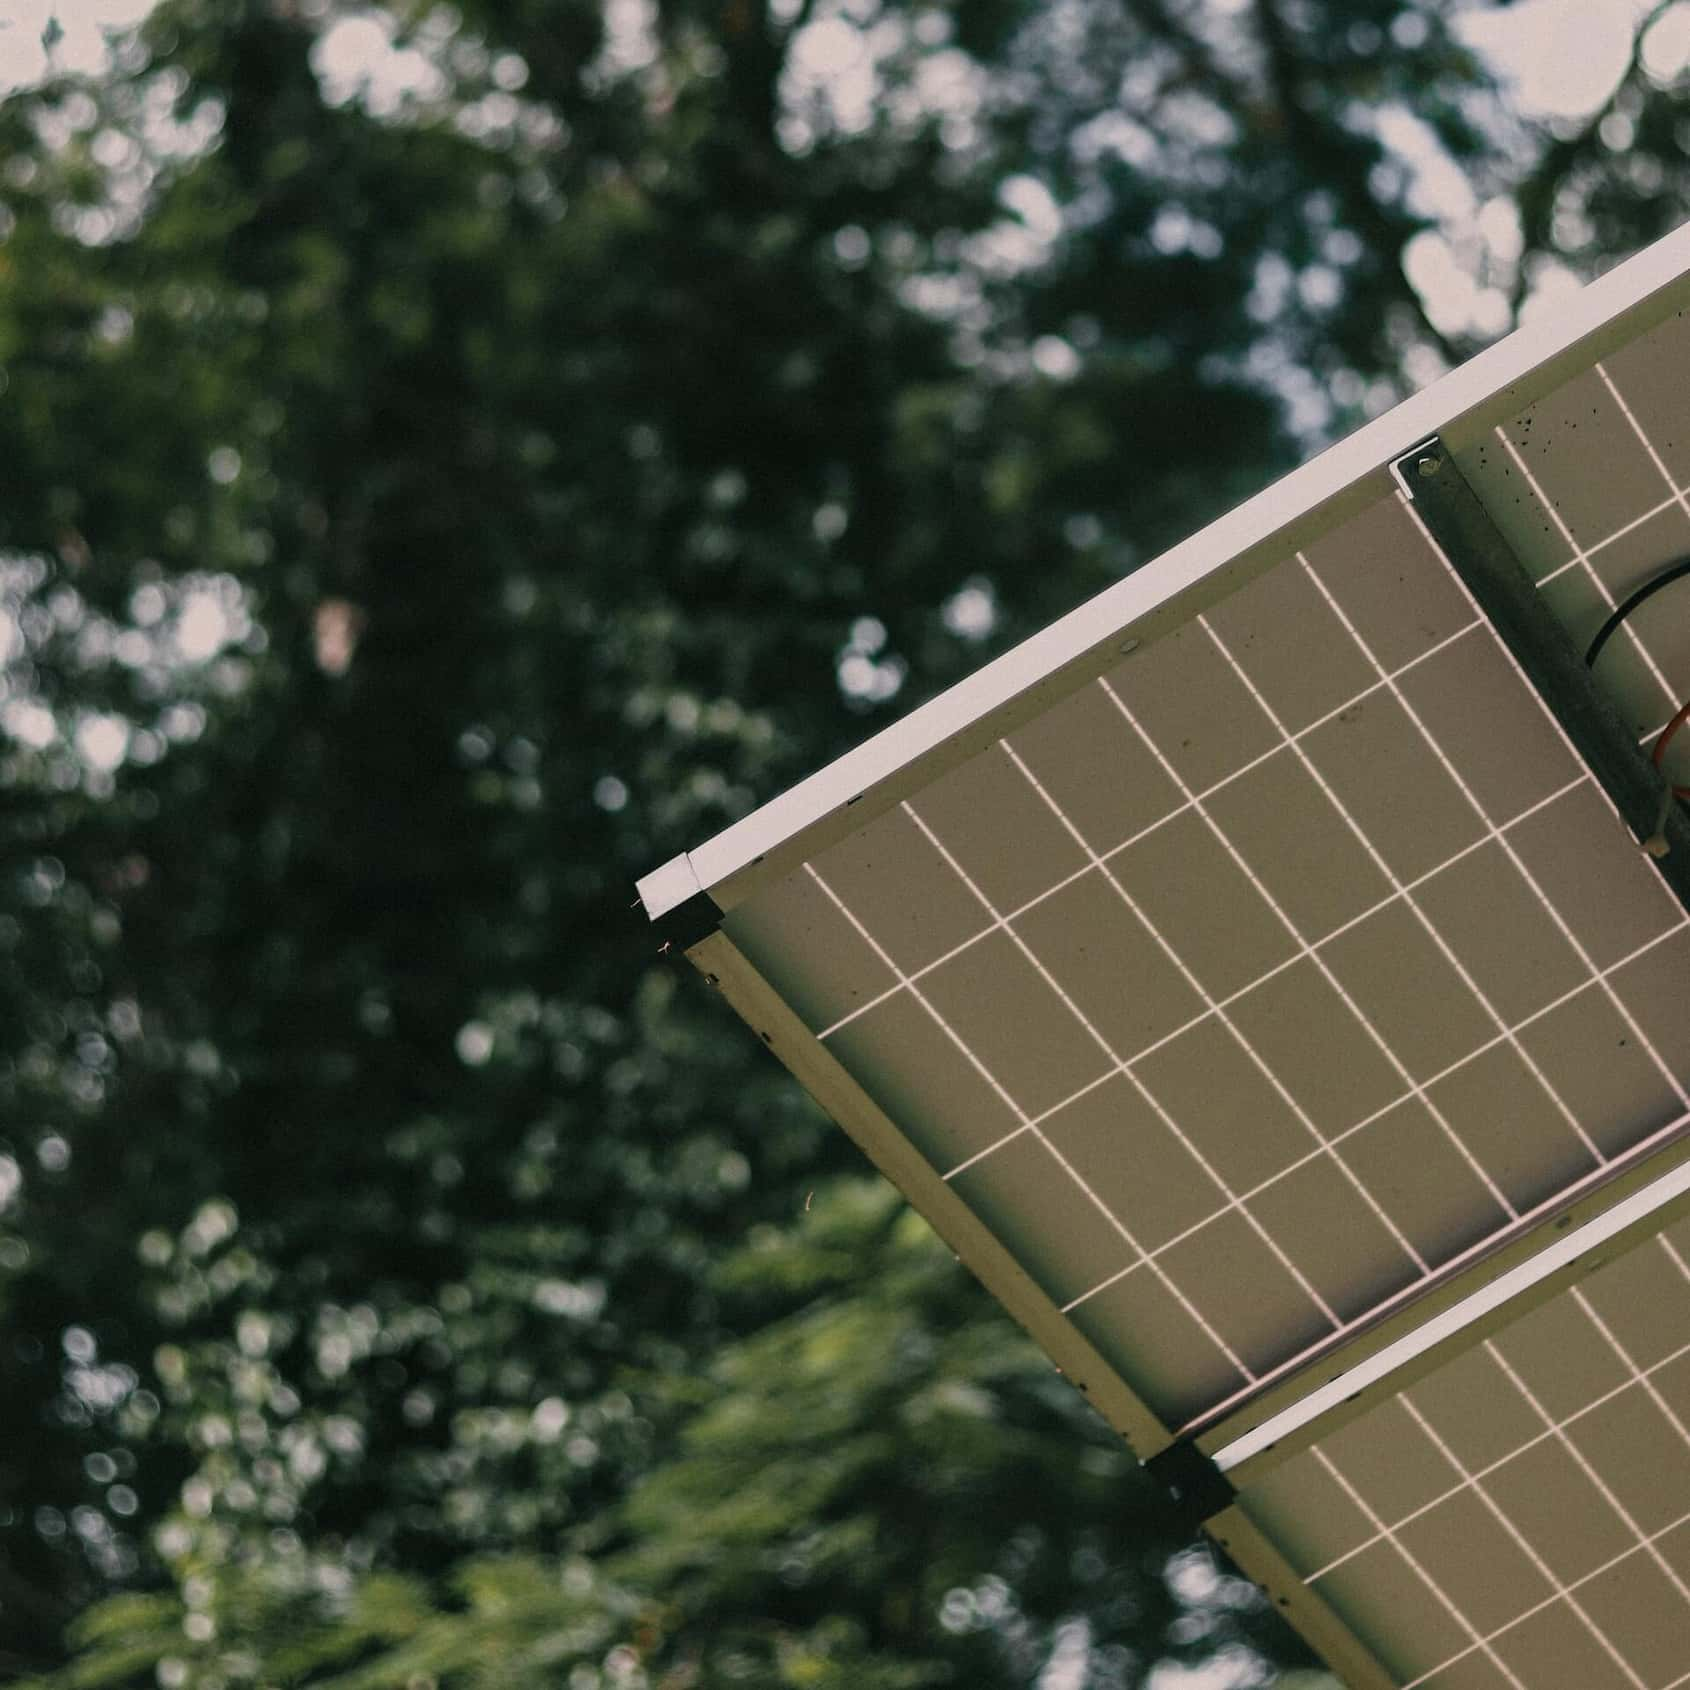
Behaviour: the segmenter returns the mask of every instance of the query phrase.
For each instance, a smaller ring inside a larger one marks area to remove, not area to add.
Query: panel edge
[[[1153,639],[1349,513],[1370,491],[1382,494],[1397,486],[1388,466],[1418,442],[1439,433],[1457,450],[1498,419],[1527,404],[1571,373],[1572,365],[1665,318],[1690,287],[1689,222],[1589,283],[1551,318],[1520,328],[1225,513],[1211,523],[695,847],[689,855],[699,883],[729,909],[756,888],[967,755],[954,743],[971,729],[983,745],[1010,729],[1018,706],[1034,688],[1052,701],[1099,673],[1122,638]],[[865,800],[847,822],[843,811]]]
[[[731,939],[718,928],[686,953],[714,988],[905,1197],[963,1263],[1122,1438],[1138,1461],[1146,1461],[1173,1442],[1169,1429],[1070,1322],[997,1239],[819,1041]]]
[[[1690,1127],[1680,1123],[1664,1145],[1550,1215],[1430,1293],[1415,1300],[1347,1345],[1297,1370],[1270,1391],[1198,1430],[1197,1441],[1240,1489],[1536,1308],[1567,1286],[1641,1244],[1690,1210]],[[1515,1274],[1519,1280],[1499,1302],[1488,1302],[1489,1289]],[[1400,1344],[1402,1353],[1380,1372],[1378,1362]]]
[[[1266,1593],[1277,1610],[1349,1690],[1396,1690],[1401,1681],[1387,1669],[1322,1596],[1307,1585],[1275,1544],[1251,1518],[1242,1503],[1235,1503],[1206,1523],[1207,1534],[1240,1571]]]

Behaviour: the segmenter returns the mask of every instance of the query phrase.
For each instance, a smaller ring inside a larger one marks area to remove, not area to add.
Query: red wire
[[[1653,763],[1657,768],[1661,767],[1664,756],[1672,740],[1690,718],[1690,701],[1686,701],[1668,722],[1655,742],[1651,755]],[[1690,787],[1674,785],[1672,791],[1675,798],[1690,799]]]

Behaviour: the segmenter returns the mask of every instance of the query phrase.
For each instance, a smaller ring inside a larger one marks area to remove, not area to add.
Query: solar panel
[[[1215,1533],[1230,1546],[1229,1522],[1238,1522],[1246,1561],[1258,1531],[1276,1546],[1301,1593],[1317,1594],[1376,1657],[1391,1684],[1425,1690],[1584,1690],[1613,1684],[1660,1690],[1690,1683],[1690,1224],[1682,1220],[1244,1488]]]
[[[1368,1440],[1421,1389],[1409,1379],[1516,1331],[1592,1254],[1664,1224],[1690,1197],[1690,825],[1666,806],[1646,749],[1690,691],[1690,616],[1663,591],[1628,615],[1588,669],[1579,656],[1628,598],[1690,549],[1690,405],[1670,379],[1690,355],[1690,231],[1670,238],[1590,288],[1557,325],[1515,336],[640,885],[648,912],[934,1224],[1197,1516],[1227,1520],[1245,1566],[1286,1592],[1287,1613],[1357,1685],[1429,1670],[1393,1642],[1392,1596],[1321,1574],[1284,1472],[1324,1474],[1332,1439]],[[1437,1669],[1440,1685],[1516,1683],[1482,1651]]]
[[[1690,950],[1684,910],[1637,851],[1471,601],[1394,494],[734,908],[722,930],[809,1021],[811,1031],[1158,1415],[1180,1427],[1629,1153],[1686,1123],[1690,1037],[1651,1025],[1662,970],[1683,974]],[[1590,1054],[1611,1048],[1627,1085],[1591,1087]],[[1585,885],[1607,889],[1594,922]],[[1333,661],[1297,662],[1314,645]]]

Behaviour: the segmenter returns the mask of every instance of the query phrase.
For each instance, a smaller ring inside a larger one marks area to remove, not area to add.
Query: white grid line
[[[926,964],[907,973],[908,980],[921,979],[1094,871],[1096,861],[1089,861]],[[1107,863],[1192,809],[1192,803],[1183,801],[1120,842],[1096,854],[1097,859]],[[815,1035],[823,1042],[903,990],[902,980],[860,1004]],[[1199,800],[1209,798],[1287,749],[1284,744],[1278,744],[1222,777],[1196,795]],[[1290,736],[1295,741],[1309,735],[1385,687],[1383,679],[1326,712]],[[1393,671],[1393,676],[1404,675],[1467,635],[1483,627],[1483,618],[1476,618]],[[1007,740],[997,742],[1007,747]]]
[[[1574,553],[1571,565],[1581,565],[1596,551],[1629,530],[1636,523],[1628,523],[1596,545],[1580,552],[1568,528],[1502,429],[1494,430],[1520,469],[1529,486]],[[1583,761],[1564,726],[1545,700],[1531,684],[1513,653],[1492,628],[1491,637],[1509,665],[1517,674],[1551,729],[1574,758]],[[1466,603],[1483,617],[1477,602],[1426,527],[1411,498],[1399,487],[1396,496],[1432,552],[1439,557]],[[1607,790],[1597,782],[1596,789],[1604,805],[1631,837],[1635,837]],[[1687,494],[1668,479],[1674,496],[1646,515],[1654,514],[1684,500]],[[1661,877],[1655,876],[1661,895],[1677,913],[1680,908],[1677,899]],[[1595,577],[1597,589],[1611,609],[1615,602],[1599,577]],[[1679,702],[1675,692],[1662,684],[1671,709],[1677,710]],[[1635,642],[1637,636],[1627,625],[1627,632]],[[1643,743],[1656,736],[1652,733],[1643,737]]]
[[[1405,1063],[1320,955],[1308,943],[1223,830],[1199,804],[1198,809],[1219,842],[1337,996],[1472,1171],[1509,1218],[1517,1218],[1517,1209],[1410,1073]],[[1408,908],[1425,920],[1398,878],[1375,849],[1299,744],[1292,751],[1363,847],[1393,890],[1401,894]],[[1250,692],[1276,731],[1284,738],[1284,726],[1203,618],[1197,620]],[[1181,777],[1141,728],[1105,681],[1103,686],[1172,778],[1184,785]],[[1424,1259],[1415,1251],[1415,1259],[1425,1271]],[[1401,1234],[1392,1222],[1392,1232]]]
[[[1635,1363],[1589,1303],[1583,1290],[1574,1290],[1574,1296],[1609,1344],[1632,1372],[1636,1381],[1641,1383],[1653,1368],[1639,1372]],[[1690,1449],[1690,1432],[1675,1411],[1669,1407],[1652,1386],[1647,1386],[1648,1394],[1673,1426],[1680,1439]],[[1658,1233],[1656,1240],[1681,1277],[1690,1283],[1690,1271],[1670,1239]]]
[[[1211,1018],[1213,1012],[1206,1008],[1124,1060],[1123,1067],[1131,1068]],[[1248,983],[1216,1001],[1217,1008],[1225,1010],[1305,959],[1298,950]],[[1317,951],[1398,901],[1400,894],[1393,892],[1309,944]],[[1502,825],[1506,829],[1518,825],[1586,783],[1591,777],[1582,775],[1524,809]],[[1479,838],[1406,884],[1404,890],[1413,891],[1488,844],[1488,838]],[[1108,1072],[1091,1081],[1035,1118],[1042,1122],[1115,1076]],[[1499,1035],[1419,1084],[1428,1087],[1501,1042]],[[1020,1133],[1018,1129],[972,1155],[944,1175],[949,1180]],[[1594,982],[1585,982],[1515,1024],[1516,1032],[1576,995]],[[1409,1090],[1358,1125],[1365,1125],[1415,1093]],[[1645,950],[1671,934],[1675,928],[1647,943]],[[1332,1139],[1333,1143],[1357,1128],[1352,1126]],[[1679,926],[1690,925],[1690,917],[1683,917]]]
[[[1598,361],[1593,367],[1672,495],[1669,502],[1676,504],[1686,517],[1690,519],[1690,500],[1683,489],[1678,487],[1660,454],[1641,422],[1623,396],[1602,362]]]
[[[1690,519],[1690,501],[1676,483],[1654,444],[1601,361],[1597,361],[1593,367],[1669,490],[1671,501],[1676,502]]]
[[[1690,1285],[1690,1265],[1686,1264],[1673,1242],[1663,1234],[1658,1236],[1658,1241],[1665,1252],[1674,1264],[1680,1276]]]
[[[1513,845],[1488,819],[1469,789],[1452,768],[1451,772],[1472,805],[1589,975],[1600,982],[1601,989],[1612,1007],[1684,1106],[1690,1109],[1690,1090],[1664,1059],[1631,1010],[1598,969],[1590,953],[1518,855]],[[1491,638],[1571,754],[1578,755],[1559,720],[1522,671],[1511,650],[1492,627]],[[1407,504],[1412,520],[1431,552],[1470,604],[1478,608],[1466,586],[1412,506]],[[1657,872],[1649,871],[1649,880],[1660,892],[1676,920],[1682,918],[1683,909]],[[1612,815],[1619,816],[1612,800],[1598,782],[1595,788]],[[1423,734],[1427,733],[1404,698],[1403,702]]]
[[[1433,1597],[1473,1641],[1457,1660],[1475,1651],[1482,1651],[1502,1675],[1513,1690],[1527,1690],[1520,1679],[1493,1649],[1489,1641],[1455,1601],[1437,1582],[1408,1547],[1390,1531],[1368,1502],[1321,1448],[1317,1445],[1313,1451],[1316,1460],[1396,1552],[1399,1557],[1419,1579]]]
[[[1583,550],[1537,579],[1535,584],[1540,590],[1562,575],[1576,568],[1608,547],[1674,506],[1680,500],[1680,491],[1675,488],[1672,494],[1640,515],[1631,519],[1600,541]]]
[[[1573,1300],[1631,1376],[1631,1382],[1639,1386],[1673,1431],[1686,1452],[1690,1452],[1690,1432],[1677,1412],[1667,1401],[1646,1371],[1640,1368],[1635,1359],[1580,1287],[1574,1287],[1571,1294]],[[1671,1579],[1689,1604],[1690,1592],[1675,1573]]]
[[[1111,885],[1131,913],[1159,945],[1248,1060],[1375,1215],[1401,1249],[1422,1273],[1428,1271],[1424,1257],[1358,1176],[1341,1157],[1272,1068],[1122,886],[1111,870],[1103,869]],[[1104,678],[1098,683],[1120,714],[1188,800],[1199,817],[1257,889],[1294,942],[1321,968],[1325,968],[1269,893],[1255,877],[1199,799]],[[1087,843],[1017,755],[1006,745],[1011,758],[1083,849],[1089,850]]]
[[[1416,1690],[1482,1648],[1494,1660],[1487,1646],[1564,1598],[1557,1592],[1528,1608],[1468,1647],[1447,1658],[1402,1686],[1400,1690]],[[1564,1588],[1569,1593],[1582,1588],[1635,1556],[1644,1552],[1645,1544],[1636,1544],[1622,1551],[1590,1570],[1567,1582]],[[1649,1542],[1656,1543],[1690,1522],[1689,1511],[1649,1535]],[[1685,1673],[1661,1689],[1671,1690],[1690,1682],[1690,1673]]]
[[[1595,367],[1601,379],[1634,432],[1670,491],[1668,500],[1657,511],[1675,504],[1690,517],[1690,495],[1674,481],[1665,463],[1647,432],[1625,399],[1604,365],[1599,361]],[[1645,736],[1645,744],[1657,737],[1664,727],[1665,723]]]
[[[1690,1354],[1690,1343],[1641,1368],[1578,1289],[1570,1293],[1632,1376],[1556,1421],[1491,1341],[1483,1346],[1493,1362],[1543,1423],[1545,1430],[1476,1471],[1468,1469],[1445,1444],[1405,1392],[1398,1400],[1460,1476],[1460,1483],[1387,1525],[1332,1465],[1319,1448],[1312,1452],[1368,1519],[1374,1534],[1303,1578],[1309,1586],[1383,1541],[1404,1552],[1397,1535],[1409,1524],[1466,1491],[1471,1491],[1499,1520],[1552,1583],[1554,1593],[1413,1679],[1403,1690],[1414,1690],[1481,1648],[1494,1659],[1488,1645],[1537,1614],[1564,1601],[1634,1682],[1641,1683],[1571,1594],[1636,1554],[1646,1554],[1689,1604],[1690,1588],[1658,1549],[1661,1540],[1690,1522],[1689,1512],[1653,1532],[1645,1532],[1568,1434],[1569,1429],[1604,1405],[1636,1387],[1643,1389],[1658,1405],[1682,1440],[1690,1444],[1690,1436],[1653,1384],[1653,1376]],[[1569,1582],[1550,1574],[1535,1549],[1518,1533],[1483,1486],[1483,1481],[1526,1452],[1552,1439],[1560,1444],[1636,1540],[1633,1545]],[[1690,1281],[1690,1271],[1671,1239],[1659,1234],[1655,1239],[1681,1276]],[[1416,1570],[1432,1589],[1430,1575],[1417,1566]],[[1672,1683],[1690,1682],[1690,1673]]]
[[[1556,1597],[1565,1603],[1636,1690],[1649,1690],[1642,1678],[1596,1622],[1498,1502],[1477,1480],[1472,1480],[1469,1471],[1405,1393],[1400,1399],[1405,1409],[1437,1451],[1462,1478],[1470,1480],[1473,1494],[1516,1544],[1555,1593]],[[1485,1347],[1504,1368],[1523,1395],[1542,1413],[1541,1406],[1489,1343]],[[1561,1433],[1562,1442],[1572,1447]]]
[[[1493,1342],[1487,1341],[1484,1347],[1531,1408],[1554,1434],[1557,1441],[1596,1489],[1618,1519],[1656,1563],[1659,1569],[1690,1608],[1690,1588],[1647,1536],[1640,1525],[1586,1455],[1572,1440]],[[1636,1380],[1639,1376],[1636,1367],[1622,1349],[1620,1353]],[[1482,1487],[1476,1487],[1482,1496]]]
[[[1551,731],[1574,759],[1582,764],[1584,760],[1558,717],[1527,677],[1514,653],[1493,629],[1491,633],[1493,644],[1517,676]],[[1411,500],[1399,489],[1397,497],[1432,554],[1437,557],[1469,606],[1477,609],[1477,602],[1426,526]],[[1628,839],[1636,843],[1636,838],[1612,797],[1598,781],[1593,787],[1603,805]],[[1659,874],[1651,877],[1661,897],[1676,916],[1683,914],[1681,903]]]
[[[1330,1139],[1331,1146],[1337,1146],[1416,1098],[1414,1091],[1405,1091]],[[1239,1195],[1238,1202],[1247,1203],[1323,1154],[1325,1149],[1317,1147]],[[1598,982],[1587,979],[1514,1025],[1513,1032],[1522,1032],[1582,994],[1591,990]],[[1426,1087],[1434,1086],[1504,1042],[1503,1035],[1499,1034],[1459,1058],[1421,1083]],[[1676,927],[1656,937],[1610,966],[1609,972],[1617,972],[1690,925],[1690,916]],[[1146,1254],[1155,1257],[1201,1231],[1227,1211],[1220,1210],[1194,1223]],[[1062,1312],[1066,1313],[1104,1291],[1136,1269],[1136,1263],[1115,1272],[1065,1305]],[[963,1166],[969,1166],[1019,1134],[1019,1129],[969,1159]],[[1656,1131],[1650,1138],[1690,1120],[1690,1112]],[[1041,1120],[1067,1106],[1068,1098],[1045,1113]],[[1110,1073],[1083,1089],[1089,1091],[1113,1077]],[[1559,1192],[1538,1206],[1540,1210],[1560,1200]],[[1690,1268],[1686,1268],[1686,1278],[1690,1281]],[[1628,1146],[1627,1155],[1637,1148]],[[1520,1218],[1528,1219],[1535,1210]],[[1600,1165],[1591,1172],[1600,1172]]]
[[[1463,1493],[1475,1482],[1491,1476],[1515,1460],[1556,1436],[1555,1428],[1547,1428],[1469,1474],[1458,1483],[1409,1511],[1391,1524],[1389,1530],[1399,1532],[1405,1527]],[[1569,1428],[1639,1385],[1652,1383],[1652,1376],[1690,1355],[1690,1343],[1685,1343],[1642,1370],[1635,1370],[1636,1376],[1610,1388],[1565,1416],[1559,1424],[1564,1428]],[[1303,1576],[1305,1582],[1311,1586],[1385,1539],[1382,1529]],[[1665,1238],[1658,1238],[1658,1242],[1666,1245]]]
[[[1463,797],[1489,838],[1496,841],[1591,975],[1596,973],[1594,964],[1526,868],[1498,825],[1492,820],[1461,773],[1394,679],[1386,681],[1393,698]],[[1507,1023],[1416,899],[1406,898],[1407,906],[1495,1027],[1504,1031]],[[1606,1160],[1578,1118],[1537,1063],[1512,1035],[1507,1035],[1513,1051],[1585,1147],[1599,1162]],[[1369,664],[1385,680],[1387,674],[1374,651],[1303,553],[1298,554],[1299,563]],[[1400,884],[1393,871],[1357,826],[1337,798],[1321,781],[1329,796],[1392,885]],[[1278,721],[1258,693],[1258,701],[1271,720]],[[1308,764],[1318,782],[1319,774]]]
[[[992,1090],[1019,1120],[1031,1127],[1028,1115],[919,988],[906,982],[911,995]],[[1150,1262],[1151,1270],[1179,1305],[1232,1366],[1247,1382],[1256,1376],[1158,1263]],[[1136,1238],[1060,1152],[1035,1126],[1031,1128],[1040,1143],[1132,1250],[1144,1259],[1146,1254]],[[888,967],[897,972],[897,965],[811,863],[805,865],[807,872],[854,929]]]
[[[1604,604],[1610,611],[1615,608],[1616,600],[1611,590],[1590,562],[1589,553],[1579,545],[1558,509],[1548,497],[1504,427],[1499,424],[1494,431],[1544,511],[1548,515],[1572,553],[1571,563],[1582,567]],[[1628,621],[1620,628],[1674,709],[1678,702],[1670,685]]]
[[[1539,1222],[1581,1198],[1604,1171],[1596,1168],[1544,1199],[1507,1229],[1480,1238],[1439,1265],[1438,1278],[1447,1279],[1499,1245],[1516,1242],[1531,1233]],[[1239,1406],[1302,1366],[1311,1352],[1304,1352],[1272,1367],[1253,1387],[1241,1389],[1231,1397],[1204,1408],[1192,1421],[1175,1429],[1177,1435],[1214,1426]],[[1674,1140],[1690,1122],[1690,1112],[1684,1112],[1628,1148],[1624,1160],[1611,1166],[1640,1165],[1645,1157]],[[1386,1316],[1413,1298],[1421,1288],[1420,1281],[1399,1288],[1357,1317],[1334,1338],[1342,1339],[1352,1330]],[[1482,1295],[1483,1286],[1471,1294]],[[1239,1443],[1254,1435],[1246,1433]],[[1365,1360],[1356,1366],[1366,1368]]]
[[[1342,1325],[1340,1317],[1259,1219],[1243,1208],[1229,1184],[1138,1075],[1128,1072],[1113,1046],[1056,980],[1022,937],[1011,929],[1006,929],[1017,948],[1118,1072],[1126,1072],[1140,1096],[1226,1199],[1226,1209],[1235,1209],[1334,1329]],[[998,916],[989,899],[907,801],[901,808],[955,874],[994,919]],[[1148,1252],[1138,1245],[1142,1263],[1150,1260]]]

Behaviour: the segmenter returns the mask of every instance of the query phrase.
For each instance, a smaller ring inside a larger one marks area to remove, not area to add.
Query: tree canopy
[[[1587,275],[1679,221],[1690,189],[1680,5],[1656,5],[1604,105],[1579,120],[1522,117],[1443,0],[607,0],[163,0],[92,69],[48,66],[0,104],[0,1674],[72,1686],[520,1686],[1110,1687],[1207,1661],[1205,1684],[1295,1683],[1308,1657],[1243,1583],[1186,1539],[1089,1411],[751,1040],[646,941],[631,882],[1475,349],[1562,278]]]

